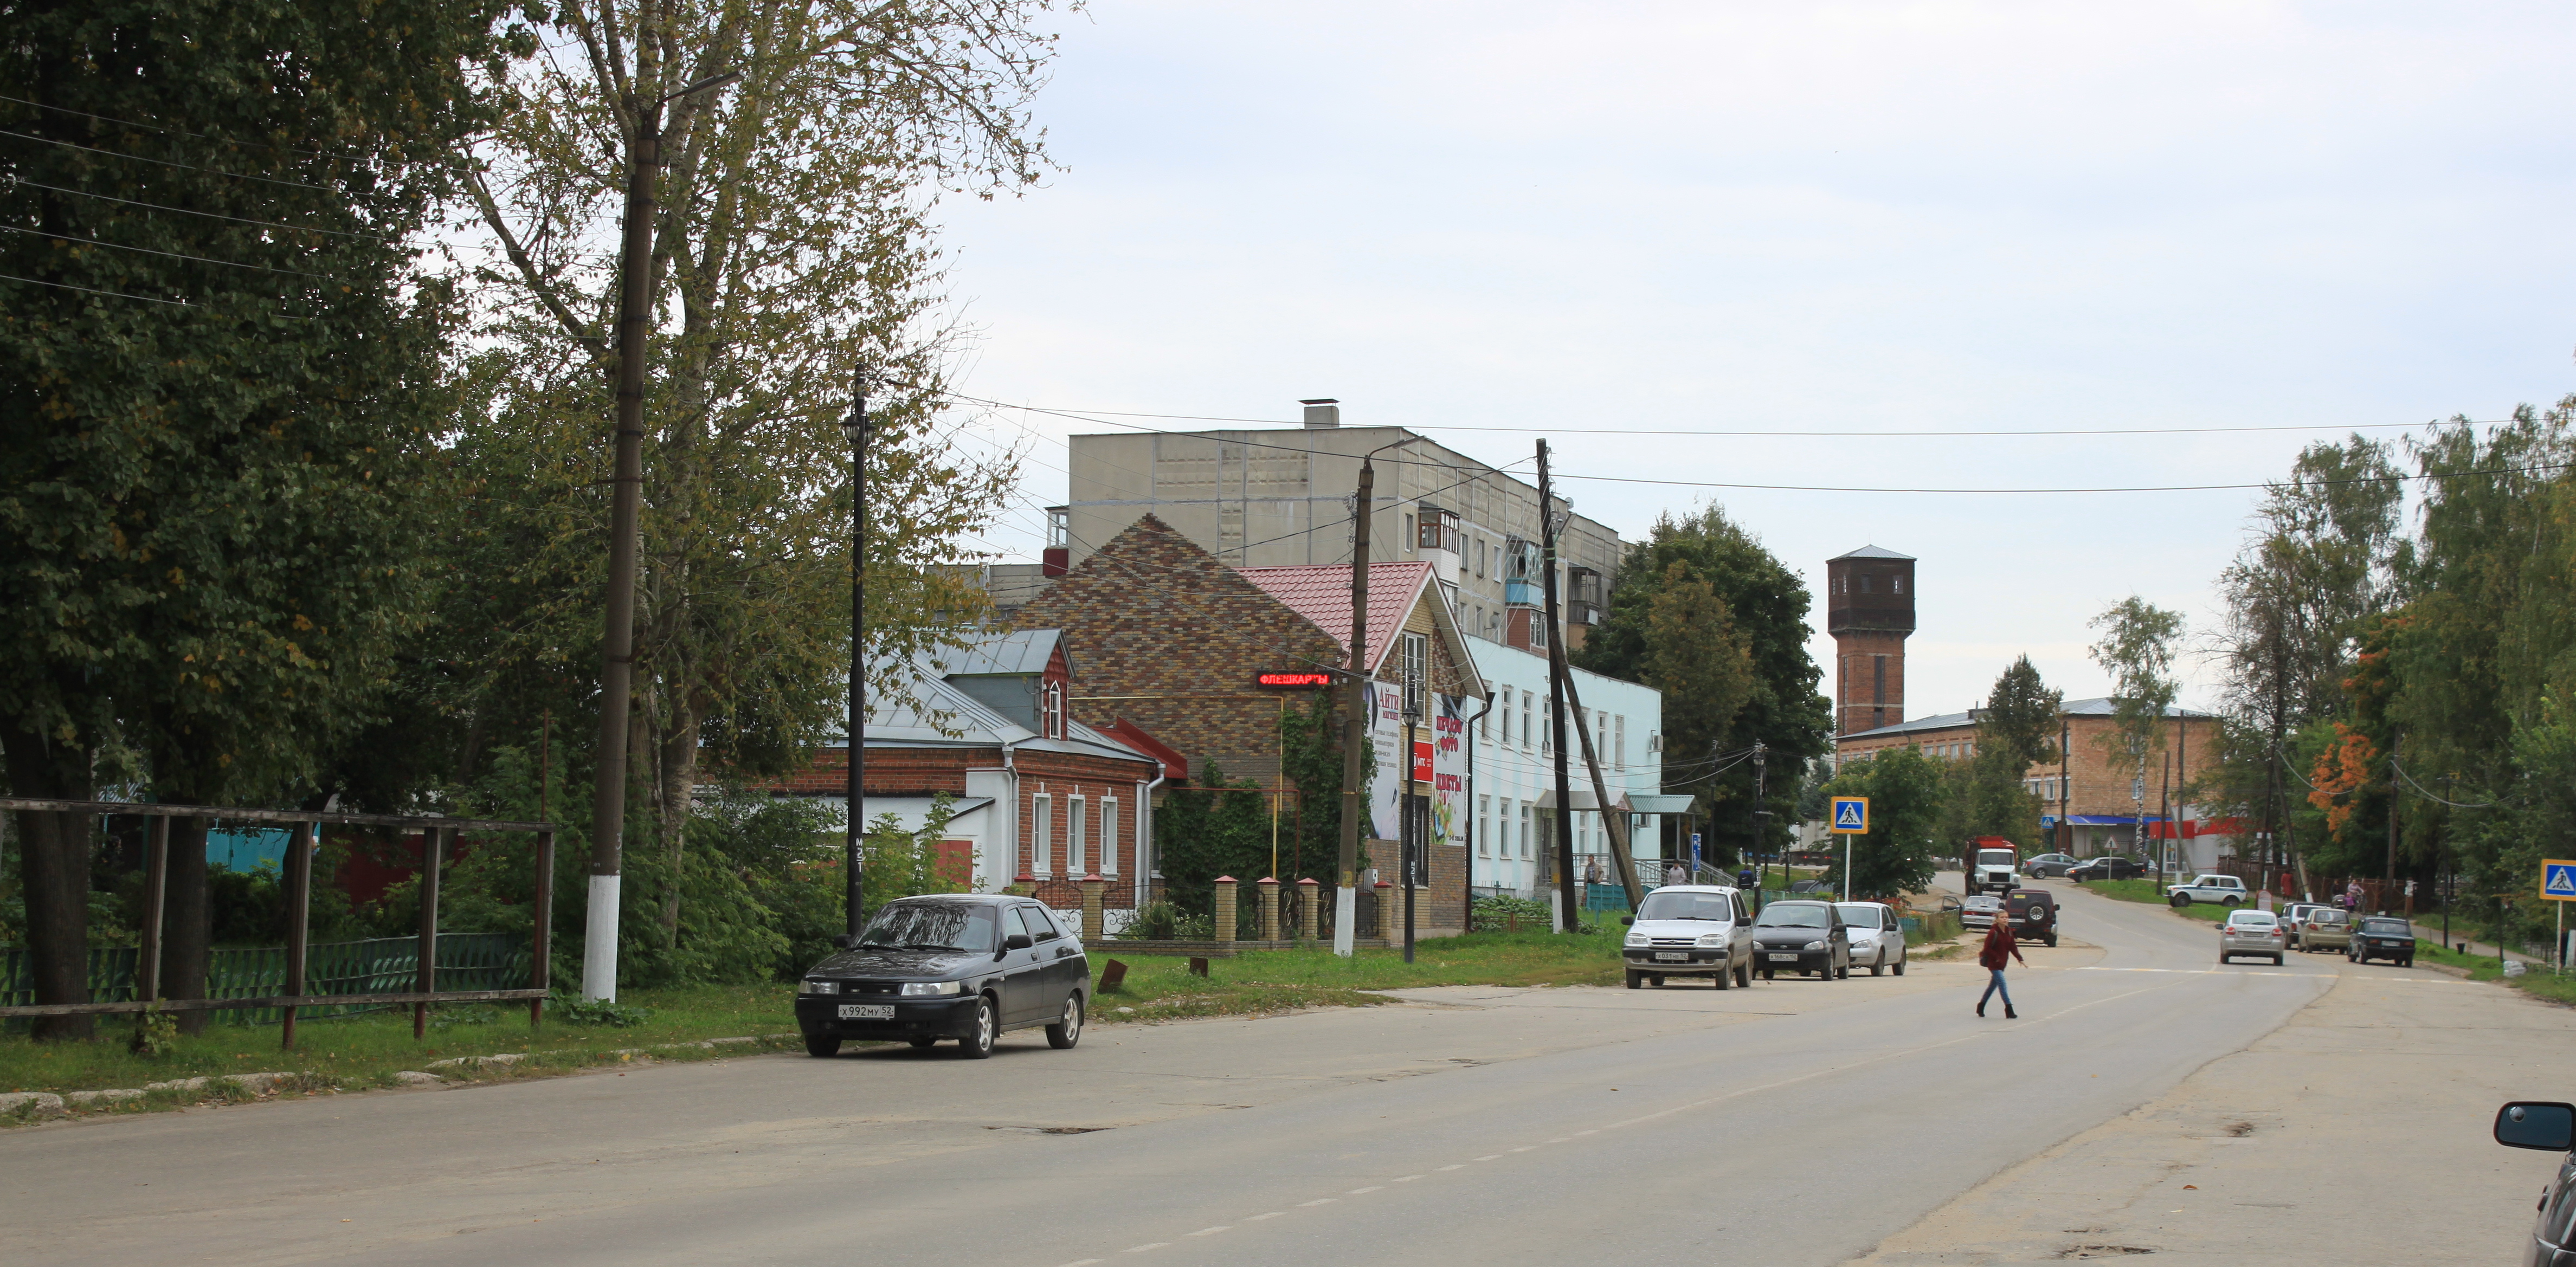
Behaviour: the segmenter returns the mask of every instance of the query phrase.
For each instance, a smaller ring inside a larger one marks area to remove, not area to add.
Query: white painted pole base
[[[1355,954],[1356,888],[1344,886],[1335,889],[1335,919],[1334,952],[1339,957],[1350,957]]]
[[[582,988],[585,999],[615,1001],[617,988],[617,958],[621,875],[594,876],[589,881]]]
[[[1562,907],[1563,892],[1559,889],[1551,888],[1548,893],[1552,933],[1561,933],[1565,931]]]

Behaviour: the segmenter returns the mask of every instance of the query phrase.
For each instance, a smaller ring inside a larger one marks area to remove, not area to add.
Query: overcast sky
[[[1346,423],[1410,425],[1499,466],[1529,455],[1534,434],[1443,427],[1547,428],[1562,473],[1737,484],[1986,489],[2238,484],[2276,476],[2309,440],[2462,414],[2486,420],[2575,389],[2568,90],[2576,22],[2567,5],[2000,4],[1164,4],[1098,0],[1070,21],[1040,114],[1064,171],[1022,199],[946,209],[955,296],[979,335],[959,389],[1038,407],[1293,420],[1298,397],[1340,397]],[[1756,491],[1568,480],[1578,508],[1634,538],[1660,514],[1714,500],[1820,588],[1824,559],[1867,542],[1919,556],[1920,626],[1910,646],[1909,717],[1969,707],[2022,651],[2073,698],[2106,692],[2086,654],[2089,618],[2132,592],[2214,627],[2214,578],[2237,548],[2255,492],[1947,494]],[[1038,507],[1064,497],[1062,435],[1107,427],[1012,411],[991,425],[1030,446],[1022,507],[992,543],[1033,559]],[[1817,432],[2310,427],[2234,434],[1845,438]],[[1787,437],[1613,436],[1619,428],[1793,432]],[[2184,702],[2211,702],[2210,673],[2196,666]]]

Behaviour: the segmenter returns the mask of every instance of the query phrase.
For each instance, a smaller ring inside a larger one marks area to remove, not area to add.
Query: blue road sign
[[[1866,797],[1837,797],[1832,800],[1832,831],[1839,833],[1868,833],[1868,801]]]
[[[2576,861],[2544,859],[2541,896],[2547,899],[2576,901]]]

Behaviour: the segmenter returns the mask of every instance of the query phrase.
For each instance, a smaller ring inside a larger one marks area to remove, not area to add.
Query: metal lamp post
[[[865,484],[871,423],[868,411],[869,372],[862,367],[855,377],[851,410],[842,427],[851,447],[852,515],[851,562],[851,604],[847,720],[846,905],[847,933],[855,939],[864,925],[863,857],[864,827],[862,820],[864,753],[864,724],[866,715],[863,580],[867,533]]]
[[[1401,867],[1403,886],[1403,951],[1404,961],[1409,964],[1415,961],[1415,865],[1421,846],[1413,788],[1415,780],[1416,732],[1421,717],[1419,680],[1408,670],[1403,715],[1405,729],[1404,775],[1400,785],[1404,789],[1400,804]]]

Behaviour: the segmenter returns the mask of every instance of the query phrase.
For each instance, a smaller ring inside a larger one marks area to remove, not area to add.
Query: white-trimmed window
[[[1068,874],[1077,878],[1093,873],[1087,856],[1088,836],[1086,817],[1087,798],[1077,794],[1068,797]]]
[[[1625,750],[1625,715],[1616,715],[1613,720],[1613,737],[1612,744],[1614,759],[1613,766],[1624,771],[1627,765]]]
[[[1062,685],[1057,683],[1048,683],[1043,690],[1043,712],[1042,725],[1044,736],[1050,738],[1064,738],[1067,732],[1064,722],[1064,691]]]
[[[1052,813],[1053,799],[1048,793],[1037,793],[1031,797],[1031,829],[1030,834],[1032,861],[1029,874],[1038,879],[1052,878]]]
[[[1534,700],[1530,691],[1523,690],[1520,697],[1521,719],[1521,734],[1520,745],[1523,752],[1528,752],[1532,748]]]
[[[1118,829],[1120,801],[1115,795],[1104,795],[1100,801],[1100,833],[1102,860],[1098,872],[1105,876],[1117,876],[1119,864],[1117,844],[1119,837]]]
[[[1478,816],[1476,832],[1478,856],[1488,856],[1490,852],[1489,837],[1491,826],[1491,796],[1481,794],[1478,799]]]
[[[1427,685],[1428,637],[1422,634],[1404,633],[1401,645],[1405,707],[1412,710],[1427,723],[1431,720],[1425,700]]]
[[[1532,804],[1524,800],[1520,805],[1519,814],[1519,857],[1525,861],[1531,857],[1532,813]]]

